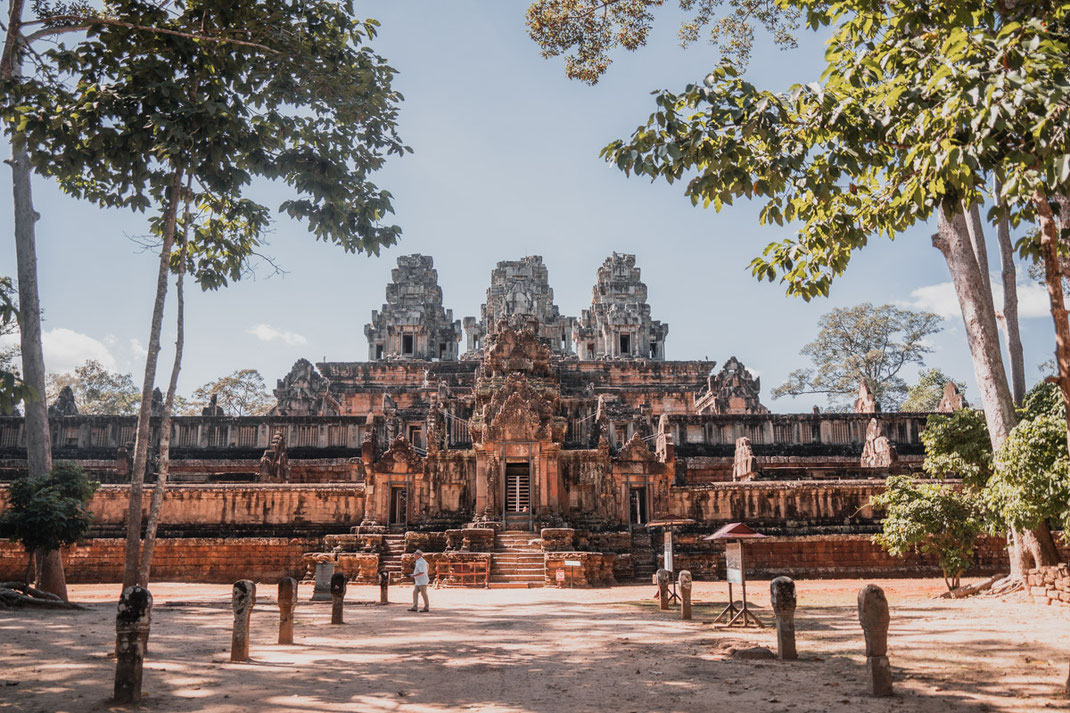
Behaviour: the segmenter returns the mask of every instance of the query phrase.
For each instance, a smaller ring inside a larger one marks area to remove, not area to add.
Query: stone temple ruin
[[[928,414],[880,412],[863,383],[854,413],[773,414],[760,402],[760,383],[734,355],[720,368],[712,361],[667,361],[667,324],[653,320],[635,255],[613,254],[597,269],[591,304],[577,317],[564,316],[554,301],[547,268],[538,255],[497,263],[479,317],[465,317],[466,350],[460,351],[461,325],[446,308],[431,257],[400,256],[381,309],[370,312],[367,361],[313,363],[301,358],[278,383],[271,416],[233,418],[214,413],[173,419],[170,487],[155,568],[163,577],[226,580],[307,575],[316,562],[329,560],[354,581],[375,582],[380,569],[397,574],[410,567],[414,548],[426,552],[441,583],[486,586],[531,586],[554,582],[566,559],[584,563],[572,576],[581,587],[649,576],[657,566],[658,520],[693,520],[677,534],[676,564],[698,577],[723,576],[719,545],[701,538],[728,521],[743,520],[773,537],[754,545],[748,559],[756,572],[853,574],[936,571],[933,561],[889,558],[868,540],[879,525],[867,503],[888,474],[920,471],[923,451],[919,436]],[[121,572],[121,534],[135,421],[127,417],[79,416],[67,402],[51,419],[55,457],[78,461],[105,484],[92,503],[96,518],[93,540],[72,549],[71,579],[109,579]],[[21,418],[0,418],[0,478],[10,479],[26,468]],[[0,547],[0,575],[16,579],[21,554]],[[962,405],[950,391],[943,403]]]

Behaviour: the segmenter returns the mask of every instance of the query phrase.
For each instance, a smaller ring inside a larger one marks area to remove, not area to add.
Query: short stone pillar
[[[250,580],[240,580],[233,585],[232,598],[232,606],[234,614],[232,641],[231,661],[245,661],[249,659],[249,633],[251,612],[255,604],[256,596],[256,590],[255,583]]]
[[[858,595],[858,610],[860,623],[864,632],[867,662],[871,693],[875,696],[892,696],[892,679],[887,652],[887,637],[890,618],[888,604],[883,590],[877,585],[869,584],[862,588]]]
[[[385,605],[389,603],[388,593],[390,580],[389,573],[382,569],[378,574],[379,585],[380,589],[380,596],[379,605]]]
[[[331,624],[336,625],[344,624],[343,617],[344,599],[347,587],[347,580],[345,575],[341,573],[336,573],[331,577],[330,590],[332,601],[332,607]]]
[[[680,592],[681,604],[681,618],[684,620],[692,620],[691,602],[692,576],[689,571],[684,570],[679,573],[678,580],[678,587]]]
[[[315,562],[315,580],[313,593],[310,600],[313,601],[332,601],[330,586],[335,566],[334,561]]]
[[[118,703],[138,703],[141,699],[142,680],[145,649],[148,637],[153,599],[148,589],[135,585],[125,589],[120,597],[116,620],[117,650],[117,659],[114,684],[114,700]]]
[[[278,603],[280,615],[278,644],[292,644],[294,629],[294,611],[297,603],[298,583],[294,578],[286,577],[281,580],[278,585]]]
[[[781,660],[797,660],[797,656],[794,620],[794,614],[796,607],[796,590],[794,581],[790,577],[782,576],[772,580],[770,586],[771,606],[775,615],[778,650],[778,655]]]
[[[663,568],[659,568],[656,573],[660,604],[660,609],[664,611],[669,609],[669,572]]]

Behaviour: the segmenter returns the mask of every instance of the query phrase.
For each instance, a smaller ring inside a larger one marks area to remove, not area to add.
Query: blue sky
[[[267,249],[287,274],[244,281],[218,293],[187,295],[187,352],[179,389],[184,392],[240,368],[258,368],[271,388],[296,359],[363,360],[368,353],[362,327],[384,300],[384,289],[397,256],[417,252],[433,256],[447,305],[457,318],[477,314],[496,261],[542,254],[562,313],[575,315],[589,305],[596,269],[612,251],[634,253],[648,287],[653,318],[669,323],[666,358],[727,360],[733,354],[761,376],[765,404],[775,411],[805,411],[822,397],[772,400],[768,393],[804,361],[797,351],[815,336],[817,319],[830,308],[863,302],[913,304],[949,316],[927,362],[970,384],[967,395],[976,399],[971,362],[946,268],[924,225],[891,242],[879,241],[860,253],[827,298],[811,302],[785,297],[781,285],[755,282],[746,265],[768,243],[786,236],[780,228],[759,226],[756,205],[743,202],[720,213],[691,206],[680,186],[629,178],[598,158],[599,149],[612,139],[625,137],[653,111],[650,91],[700,80],[716,64],[716,50],[703,44],[681,50],[675,34],[679,16],[667,7],[644,50],[618,54],[605,79],[593,88],[565,78],[561,59],[544,60],[525,32],[525,2],[378,0],[360,3],[357,11],[383,22],[375,47],[399,72],[397,86],[404,96],[399,131],[416,153],[391,162],[375,181],[393,193],[403,240],[377,258],[350,254],[312,239],[303,226],[279,216]],[[146,216],[97,208],[68,198],[48,182],[35,177],[40,275],[48,370],[65,371],[92,357],[113,369],[141,373],[153,295],[155,260],[131,239],[146,232]],[[746,77],[772,90],[819,78],[823,37],[803,32],[798,50],[782,52],[760,37]],[[1023,291],[1023,335],[1029,381],[1037,378],[1036,365],[1050,358],[1053,339],[1043,291],[1032,285]],[[0,231],[11,236],[10,172],[0,171]],[[256,197],[274,207],[288,196],[279,186],[257,186]],[[14,274],[14,247],[10,237],[0,249],[0,274]],[[171,355],[165,348],[158,382],[165,383]],[[170,311],[164,341],[174,340]]]

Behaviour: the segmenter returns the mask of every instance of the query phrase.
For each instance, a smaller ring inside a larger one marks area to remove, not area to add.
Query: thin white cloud
[[[903,302],[905,306],[930,311],[946,319],[956,319],[962,316],[952,282],[948,281],[918,288],[910,292],[910,299]],[[1035,283],[1021,283],[1017,286],[1019,318],[1024,319],[1049,317],[1050,312],[1047,292],[1045,286]],[[998,275],[992,275],[993,298],[997,310],[1001,310],[1003,303],[1003,290]]]
[[[85,334],[66,328],[55,328],[42,333],[42,343],[46,367],[50,372],[59,373],[68,372],[90,360],[96,361],[109,370],[117,370],[117,359],[107,345],[102,341]]]
[[[298,346],[307,344],[307,340],[303,335],[293,332],[280,330],[268,324],[262,323],[254,326],[248,329],[247,333],[252,334],[260,340],[265,342],[276,341],[280,341],[289,346]]]

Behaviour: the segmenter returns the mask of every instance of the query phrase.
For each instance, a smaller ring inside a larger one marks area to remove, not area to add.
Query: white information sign
[[[564,565],[568,567],[582,567],[582,562],[577,560],[565,560]]]
[[[739,584],[743,584],[742,549],[741,542],[726,542],[726,578],[729,583]]]
[[[671,529],[666,529],[664,536],[664,568],[669,572],[674,572],[673,559],[673,541]]]

